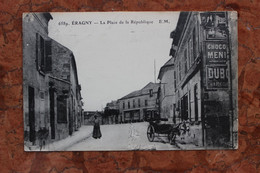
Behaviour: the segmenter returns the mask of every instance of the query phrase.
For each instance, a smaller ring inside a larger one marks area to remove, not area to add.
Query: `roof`
[[[171,37],[173,37],[173,44],[177,46],[180,39],[186,23],[186,21],[190,12],[180,12],[180,15],[177,23],[176,30],[172,32],[174,33],[171,34]]]
[[[192,13],[190,12],[180,12],[179,18],[177,23],[176,28],[175,30],[171,32],[170,37],[171,38],[173,39],[172,44],[172,49],[171,47],[170,51],[169,55],[171,56],[174,56],[176,52],[177,47],[182,36],[182,34],[185,29],[184,29],[186,22],[188,19],[190,15],[188,15]]]
[[[118,100],[125,99],[138,96],[141,95],[141,90],[138,90],[134,91],[125,96]]]
[[[48,12],[44,12],[43,15],[48,21],[51,19],[53,19],[52,15]]]
[[[167,67],[173,67],[174,65],[174,58],[173,57],[171,58],[161,67],[159,72],[158,79],[162,79],[162,77]]]
[[[172,56],[172,58],[171,58],[161,67],[159,72],[158,79],[162,79],[162,77],[165,71],[168,67],[174,66],[174,58],[177,48],[178,45],[182,36],[182,32],[183,33],[185,29],[184,28],[187,21],[191,13],[192,12],[180,12],[179,18],[177,23],[176,28],[175,30],[171,32],[170,37],[171,38],[173,39],[172,44],[172,48],[170,50],[170,56]]]
[[[157,83],[149,82],[147,85],[140,90],[138,90],[134,91],[119,99],[119,100],[128,99],[126,98],[131,98],[147,94],[149,94],[149,90],[152,89],[157,92],[159,88],[159,84]]]

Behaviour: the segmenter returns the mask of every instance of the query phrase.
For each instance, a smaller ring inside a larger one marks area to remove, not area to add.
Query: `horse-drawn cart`
[[[170,124],[160,123],[163,121],[167,121],[167,119],[155,119],[157,120],[150,121],[149,124],[147,131],[147,136],[149,141],[152,142],[153,142],[155,137],[167,137],[170,143],[170,144],[174,144],[175,142],[176,135],[180,134],[179,133],[179,125],[176,126],[175,124]]]

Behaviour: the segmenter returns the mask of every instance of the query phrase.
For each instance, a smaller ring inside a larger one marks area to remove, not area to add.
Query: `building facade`
[[[48,22],[53,18],[49,13],[29,13],[23,15],[23,79],[24,113],[24,128],[25,144],[28,146],[41,145],[65,138],[70,135],[79,127],[82,115],[82,103],[80,91],[80,86],[78,82],[76,63],[72,51],[52,39],[48,37]]]
[[[175,111],[176,106],[174,103],[175,99],[174,80],[174,58],[171,58],[161,67],[158,78],[160,81],[160,86],[158,95],[159,101],[159,110],[160,118],[168,118],[168,121],[177,123],[175,122],[176,116],[174,109]]]
[[[236,32],[234,22],[231,25],[231,17],[232,13],[228,12],[209,12],[205,13],[197,12],[181,12],[179,18],[176,28],[170,35],[173,40],[170,55],[173,57],[168,61],[172,61],[173,65],[170,73],[164,73],[159,76],[161,83],[167,83],[166,78],[174,77],[167,81],[173,81],[173,85],[167,87],[173,89],[173,101],[165,103],[171,105],[173,113],[167,113],[169,117],[173,117],[173,123],[185,122],[189,133],[184,137],[182,137],[183,142],[192,143],[198,146],[210,147],[214,148],[218,147],[231,148],[235,145],[233,142],[237,132],[237,128],[232,125],[237,117],[235,106],[237,104],[236,75],[232,69],[231,64],[236,64],[236,52],[230,50],[236,50],[236,44],[231,44],[230,40],[231,36],[235,39]],[[162,107],[164,103],[161,97]],[[164,116],[163,109],[161,115]]]
[[[158,94],[159,84],[150,82],[145,87],[140,90],[135,91],[119,99],[119,122],[126,123],[133,122],[148,121],[150,120],[158,117]]]

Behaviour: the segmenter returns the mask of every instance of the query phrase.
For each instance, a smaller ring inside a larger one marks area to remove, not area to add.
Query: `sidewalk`
[[[24,151],[63,151],[75,144],[78,143],[82,142],[82,141],[91,137],[92,135],[93,126],[81,126],[78,131],[75,131],[72,135],[67,137],[67,138],[57,141],[55,141],[42,147],[42,149],[41,150],[39,146],[29,147],[25,145],[24,146]]]

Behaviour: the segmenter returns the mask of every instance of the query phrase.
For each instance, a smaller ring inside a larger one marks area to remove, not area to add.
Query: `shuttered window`
[[[149,96],[152,97],[153,97],[153,89],[150,89],[149,92]]]
[[[52,51],[51,47],[52,41],[48,40],[50,41],[45,41],[45,63],[46,61],[45,66],[45,72],[50,72],[52,69]]]
[[[191,37],[189,41],[189,63],[191,67],[194,61],[193,56],[193,38]]]
[[[193,62],[196,58],[197,54],[197,47],[196,44],[197,46],[196,37],[196,31],[194,27],[193,32]]]
[[[180,82],[182,78],[182,74],[180,73],[182,73],[182,69],[181,66],[181,64],[182,66],[181,61],[179,61],[179,67],[178,65],[179,69],[179,73],[178,71],[179,76],[179,80]]]
[[[184,73],[186,74],[188,70],[188,64],[187,51],[189,50],[185,49],[184,54]]]
[[[176,69],[174,72],[174,90],[176,90],[176,86],[177,82],[176,77]]]
[[[51,40],[44,40],[44,38],[38,33],[36,33],[36,66],[37,70],[44,73],[46,72],[50,72],[52,69],[52,51],[51,46],[52,48],[51,42],[52,44]]]
[[[39,70],[39,35],[40,34],[36,33],[36,49],[35,47],[36,51],[36,60],[35,58],[36,65],[36,69]]]
[[[40,58],[39,56],[40,60],[39,58],[40,62],[40,70],[44,72],[45,70],[45,60],[44,51],[45,47],[44,40],[40,35],[40,45],[39,43],[40,51]]]

